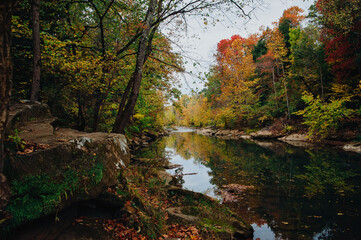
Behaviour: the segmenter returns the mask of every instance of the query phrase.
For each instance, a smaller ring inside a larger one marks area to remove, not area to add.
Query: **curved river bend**
[[[361,205],[361,155],[347,152],[333,148],[300,148],[277,142],[260,142],[256,143],[248,140],[225,140],[198,135],[194,132],[189,132],[180,130],[156,142],[149,147],[141,150],[137,153],[138,157],[151,157],[165,156],[169,158],[171,162],[183,166],[168,172],[173,174],[184,175],[181,180],[184,188],[194,191],[201,192],[218,199],[230,207],[245,220],[252,224],[255,231],[254,238],[262,240],[285,239],[361,239],[360,215]]]

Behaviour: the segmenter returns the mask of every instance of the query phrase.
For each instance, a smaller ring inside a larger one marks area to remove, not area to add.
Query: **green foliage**
[[[292,132],[294,129],[294,127],[289,125],[287,125],[284,127],[284,131],[287,133]]]
[[[88,170],[76,171],[71,169],[65,170],[61,177],[53,178],[46,174],[25,177],[21,180],[14,180],[11,187],[12,195],[11,203],[8,205],[7,210],[11,213],[12,217],[7,229],[11,229],[21,224],[38,218],[45,215],[56,211],[62,202],[77,193],[81,193],[85,191],[87,182],[82,181],[86,175],[93,185],[100,183],[103,177],[103,163],[97,163]]]
[[[19,135],[19,133],[17,129],[15,129],[14,134],[15,135],[9,135],[7,140],[5,140],[5,147],[8,151],[13,152],[15,152],[24,150],[26,143]]]
[[[127,129],[127,132],[131,134],[132,133],[140,133],[141,132],[139,128],[139,127],[132,125],[133,126],[129,126]]]
[[[100,161],[99,163],[95,164],[95,166],[88,171],[88,175],[92,180],[94,184],[96,184],[100,183],[103,177],[103,165]]]
[[[299,86],[299,94],[306,89],[315,95],[319,95],[324,99],[324,92],[329,89],[331,77],[328,71],[328,65],[325,59],[324,45],[320,41],[320,29],[311,24],[302,29],[300,27],[291,30],[289,34],[290,36],[291,52],[290,59],[292,64],[290,67],[290,76]],[[311,88],[307,86],[313,86]]]
[[[56,210],[56,208],[60,203],[63,196],[64,198],[67,194],[66,192],[73,193],[78,182],[78,179],[73,171],[69,170],[64,174],[64,178],[61,183],[57,183],[45,174],[34,176],[27,176],[22,181],[14,180],[11,187],[13,199],[6,209],[12,214],[11,226],[17,226],[23,223],[40,217],[46,214],[48,214]]]
[[[350,117],[354,112],[353,110],[349,109],[345,106],[345,103],[350,101],[350,97],[346,97],[339,99],[333,99],[328,103],[322,102],[319,96],[315,98],[311,93],[304,92],[302,98],[307,105],[304,109],[299,111],[294,114],[298,115],[302,115],[304,118],[304,124],[308,126],[308,135],[311,140],[319,141],[323,139],[328,137],[331,133],[339,127],[340,122],[342,118]]]
[[[255,61],[260,57],[266,54],[267,53],[266,40],[264,39],[260,39],[254,47],[252,51],[253,60]]]
[[[117,1],[84,1],[76,2],[67,0],[63,1],[41,1],[40,6],[41,50],[42,59],[40,99],[48,104],[53,114],[61,120],[64,125],[84,131],[111,131],[118,110],[119,104],[135,66],[136,51],[138,51],[138,39],[133,37],[140,31],[145,13],[146,2],[134,2],[127,4]],[[138,125],[138,121],[133,124],[141,130],[162,127],[161,117],[165,99],[180,94],[171,84],[177,81],[171,74],[175,71],[181,71],[181,60],[178,54],[172,51],[170,43],[161,32],[156,31],[152,42],[153,48],[162,51],[152,51],[143,71],[143,78],[138,100],[134,114],[139,113],[152,119],[146,119]],[[27,99],[29,95],[30,83],[32,68],[32,37],[30,13],[31,7],[31,1],[27,0],[19,2],[14,12],[12,22],[13,43],[14,77],[13,97],[17,99]],[[124,52],[120,51],[125,46]]]

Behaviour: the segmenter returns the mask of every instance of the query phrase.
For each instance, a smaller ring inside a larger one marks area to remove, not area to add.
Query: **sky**
[[[240,35],[242,37],[246,37],[251,34],[259,32],[259,28],[262,26],[270,26],[282,16],[284,10],[293,6],[298,6],[305,10],[305,14],[314,0],[263,0],[264,4],[255,9],[250,20],[241,19],[230,16],[229,19],[225,19],[214,26],[210,24],[205,25],[204,23],[194,19],[189,21],[187,31],[181,34],[181,37],[176,40],[175,50],[181,52],[186,62],[185,67],[187,73],[176,75],[181,84],[180,90],[184,94],[190,94],[192,90],[197,91],[201,90],[204,86],[204,81],[199,79],[198,75],[204,76],[203,73],[206,72],[213,63],[215,59],[214,56],[218,42],[223,39],[227,39],[236,34]]]

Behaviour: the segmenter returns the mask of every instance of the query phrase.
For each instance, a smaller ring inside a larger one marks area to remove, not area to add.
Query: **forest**
[[[327,221],[311,205],[316,205],[338,222],[351,221],[352,236],[360,236],[359,227],[354,225],[359,222],[359,160],[361,132],[361,2],[357,0],[315,0],[308,11],[295,6],[286,9],[273,25],[261,27],[258,32],[246,36],[239,32],[219,42],[214,53],[214,60],[204,77],[205,88],[188,95],[182,94],[179,75],[186,74],[187,57],[177,49],[177,37],[189,27],[189,19],[196,18],[201,25],[212,25],[231,14],[240,21],[251,18],[254,10],[264,0],[52,0],[0,0],[0,237],[13,237],[25,230],[24,225],[43,221],[67,235],[61,224],[69,224],[70,228],[85,227],[77,233],[92,235],[94,229],[98,229],[99,239],[169,239],[173,237],[188,239],[249,239],[255,230],[253,222],[260,228],[267,222],[277,233],[280,227],[295,226],[301,235],[315,221]],[[210,169],[205,174],[220,197],[234,185],[241,195],[251,192],[261,208],[283,207],[282,201],[271,205],[263,195],[277,193],[287,202],[290,215],[273,212],[277,222],[264,220],[267,214],[251,213],[244,200],[227,205],[204,192],[181,188],[185,178],[194,175],[200,184],[203,176],[195,172],[183,172],[183,167],[172,160],[177,154],[186,160],[201,163]],[[307,140],[303,142],[308,149],[292,147],[273,141],[268,142],[250,135],[263,129],[282,132],[282,137],[292,133],[307,134]],[[243,140],[202,137],[191,128],[192,133],[173,132],[170,136],[160,139],[166,131],[179,126],[241,133]],[[327,228],[341,235],[345,232],[336,225],[320,224],[308,236],[316,236]],[[101,217],[87,218],[80,214],[83,207],[92,215],[94,209],[99,210]],[[311,208],[294,219],[292,213],[304,211],[300,199]],[[341,145],[356,146],[353,153],[342,152]],[[74,207],[76,214],[67,220],[62,214]],[[184,214],[188,223],[182,225],[178,218]],[[52,231],[42,224],[38,224],[43,232]],[[22,104],[23,116],[15,113]],[[348,207],[331,209],[341,203]],[[232,212],[239,207],[239,215]],[[346,232],[351,228],[345,223]]]
[[[171,124],[198,127],[212,127],[230,129],[257,129],[274,124],[281,125],[282,130],[287,132],[294,131],[301,121],[307,128],[309,139],[323,139],[328,137],[337,129],[347,122],[355,127],[360,126],[361,102],[361,42],[360,1],[323,1],[319,0],[312,5],[307,16],[300,7],[292,7],[284,11],[283,15],[271,26],[262,26],[258,33],[242,37],[236,33],[229,39],[219,41],[215,55],[215,63],[209,70],[206,77],[206,86],[201,92],[190,95],[184,95],[167,108],[166,113],[167,124]]]
[[[11,100],[28,99],[47,103],[53,115],[59,118],[63,125],[85,131],[96,131],[138,133],[152,129],[160,129],[165,125],[179,125],[199,127],[210,126],[229,129],[258,129],[281,121],[285,129],[292,130],[294,121],[302,121],[307,126],[311,138],[325,138],[344,121],[358,122],[360,114],[361,75],[360,4],[357,0],[314,1],[307,17],[299,7],[291,7],[271,26],[265,26],[251,36],[241,36],[237,32],[229,39],[219,41],[215,57],[215,62],[206,75],[204,89],[189,96],[183,95],[176,86],[179,81],[174,72],[184,72],[184,57],[172,49],[172,41],[165,33],[165,26],[173,25],[174,30],[185,28],[186,20],[182,23],[182,17],[193,14],[205,17],[219,8],[248,16],[244,9],[246,3],[240,5],[232,1],[195,1],[188,4],[181,1],[158,2],[118,1],[40,1],[7,1],[2,10],[9,14],[3,18],[3,27],[11,30],[12,81]]]

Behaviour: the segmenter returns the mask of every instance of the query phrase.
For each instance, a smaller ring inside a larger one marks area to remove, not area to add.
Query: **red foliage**
[[[224,39],[220,41],[217,45],[217,49],[218,53],[222,54],[223,55],[224,55],[226,50],[231,47],[232,43],[237,39],[241,39],[243,41],[244,39],[238,35],[234,35],[230,38],[232,39]]]
[[[316,6],[321,14],[324,27],[324,32],[322,40],[326,47],[327,62],[330,64],[335,75],[340,82],[345,81],[360,74],[359,70],[360,66],[356,58],[360,58],[361,50],[361,17],[360,10],[361,5],[354,0],[318,0]]]
[[[201,235],[198,229],[194,226],[184,226],[177,224],[172,224],[168,229],[168,233],[163,235],[160,239],[160,240],[165,239],[178,239],[176,238],[184,239],[197,240],[202,239]]]
[[[335,34],[331,39],[324,41],[326,46],[327,62],[331,65],[333,70],[336,75],[337,79],[341,80],[345,79],[351,75],[357,68],[356,57],[357,59],[357,52],[361,48],[360,43],[352,44],[350,43],[348,35],[339,35]],[[328,31],[332,33],[332,30]]]
[[[272,71],[276,66],[275,62],[274,57],[271,51],[269,51],[264,55],[263,55],[257,59],[257,68],[260,69],[261,72],[266,72],[271,73]]]

